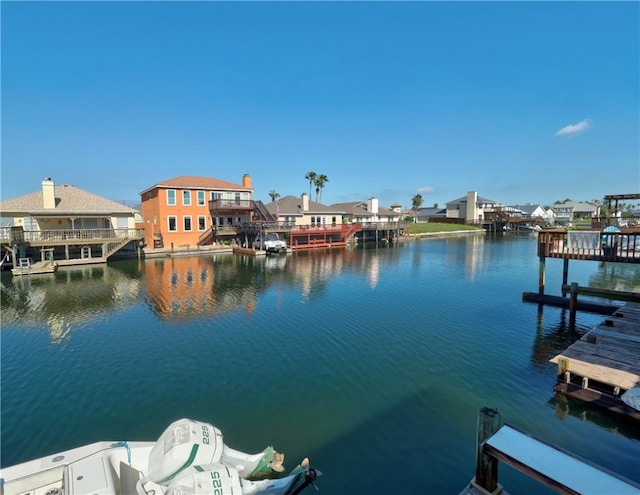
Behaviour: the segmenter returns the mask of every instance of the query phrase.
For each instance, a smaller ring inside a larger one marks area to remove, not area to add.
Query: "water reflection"
[[[640,292],[640,266],[636,264],[624,263],[601,263],[598,271],[593,274],[589,279],[589,286],[591,287],[630,292]]]
[[[74,328],[117,310],[133,305],[139,298],[142,288],[142,280],[131,273],[108,265],[95,265],[78,268],[61,268],[55,275],[14,277],[8,274],[3,274],[0,284],[0,298],[2,306],[2,325],[46,327],[50,334],[52,342],[59,342],[65,339]]]
[[[532,363],[539,367],[546,366],[551,359],[562,352],[568,347],[582,337],[590,328],[578,325],[570,325],[569,310],[563,308],[559,310],[559,317],[556,316],[557,311],[550,311],[555,308],[547,308],[548,311],[553,313],[552,324],[545,324],[544,314],[545,308],[539,304],[537,316],[536,333],[532,350]]]
[[[591,406],[587,403],[577,401],[563,394],[557,394],[549,399],[548,405],[554,409],[555,413],[555,417],[563,421],[570,417],[575,417],[582,421],[588,421],[609,432],[631,438],[640,439],[640,427],[636,420],[621,415],[610,413],[597,406]]]

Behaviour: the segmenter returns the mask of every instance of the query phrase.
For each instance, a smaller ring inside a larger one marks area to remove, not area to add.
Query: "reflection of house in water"
[[[369,284],[372,289],[375,289],[378,283],[379,279],[380,271],[379,260],[377,256],[372,256],[369,262],[369,266],[367,272]]]
[[[250,312],[255,308],[256,292],[256,280],[246,266],[243,270],[243,264],[256,262],[256,258],[230,255],[220,255],[212,258],[204,256],[192,257],[183,257],[152,259],[145,263],[145,272],[149,299],[154,309],[160,316],[168,318],[181,317],[189,318],[206,315],[210,316],[231,311],[243,307]]]
[[[138,301],[141,290],[141,282],[108,265],[87,265],[76,268],[64,268],[58,271],[54,279],[48,278],[15,277],[0,285],[2,296],[2,320],[4,325],[27,326],[41,327],[44,321],[54,343],[65,341],[70,333],[79,326],[100,317],[111,315],[115,311],[125,309]]]

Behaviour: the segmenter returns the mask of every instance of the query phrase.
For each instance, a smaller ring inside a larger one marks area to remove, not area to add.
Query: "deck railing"
[[[21,241],[33,244],[51,244],[62,243],[69,244],[75,242],[100,242],[104,240],[117,239],[130,239],[134,240],[143,238],[143,229],[133,228],[104,228],[100,229],[62,229],[31,231],[21,231]],[[16,241],[12,236],[11,227],[2,227],[0,230],[0,241],[4,243],[12,243]]]
[[[640,229],[621,229],[621,232],[607,232],[599,230],[577,230],[573,231],[559,230],[543,230],[538,233],[538,256],[543,257],[569,259],[577,259],[636,263],[640,263]]]

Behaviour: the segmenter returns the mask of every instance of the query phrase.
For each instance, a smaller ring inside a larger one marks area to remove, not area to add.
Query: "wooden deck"
[[[564,393],[579,400],[590,402],[614,412],[624,414],[634,419],[640,420],[640,412],[624,404],[619,398],[626,390],[640,386],[640,303],[629,302],[615,312],[560,354],[550,360],[558,366],[558,383],[555,388],[558,392]]]
[[[505,493],[498,481],[498,464],[502,462],[523,473],[532,479],[560,493],[567,494],[617,494],[640,494],[640,484],[601,467],[562,448],[508,424],[503,424],[498,409],[486,408],[479,410],[476,443],[476,470],[474,478],[459,495],[500,495]]]
[[[622,263],[640,263],[640,229],[624,227],[617,232],[605,232],[599,229],[569,231],[562,229],[539,231],[538,236],[538,255],[541,259],[550,258],[617,262]]]
[[[362,225],[358,223],[352,224],[344,224],[328,226],[312,227],[300,227],[292,229],[289,233],[288,246],[297,249],[312,249],[323,248],[344,247],[356,233],[362,230]]]

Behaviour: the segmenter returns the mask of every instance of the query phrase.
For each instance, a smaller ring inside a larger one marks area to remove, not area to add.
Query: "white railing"
[[[24,242],[35,243],[45,242],[50,243],[63,242],[67,243],[74,240],[81,241],[97,241],[117,238],[120,239],[139,239],[143,238],[143,229],[129,228],[106,228],[102,229],[60,229],[36,231],[23,231],[23,237]],[[0,227],[0,239],[4,242],[11,242],[11,236],[10,227]]]

